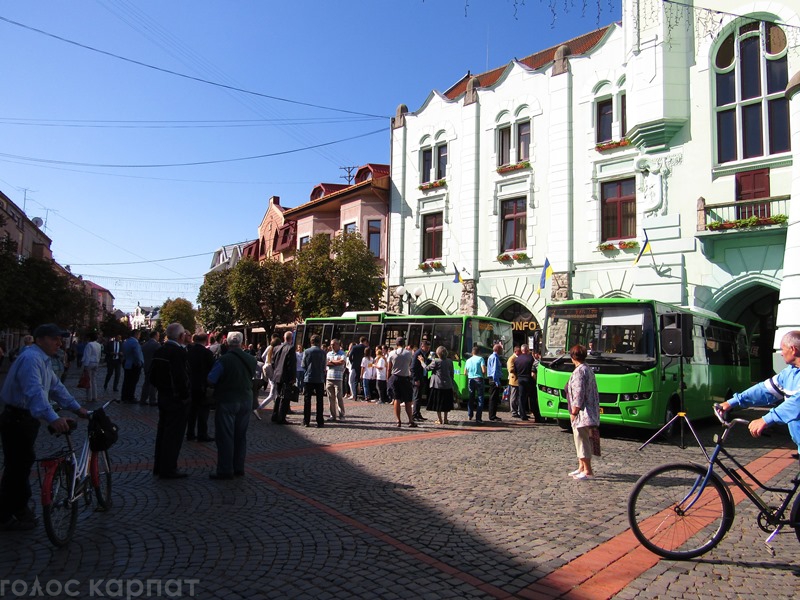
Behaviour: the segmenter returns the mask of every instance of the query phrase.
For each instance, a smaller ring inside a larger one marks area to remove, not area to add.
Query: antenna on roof
[[[356,166],[346,166],[344,167],[340,167],[340,170],[346,171],[346,174],[339,177],[346,180],[348,185],[352,184],[354,177],[353,172],[359,168]]]

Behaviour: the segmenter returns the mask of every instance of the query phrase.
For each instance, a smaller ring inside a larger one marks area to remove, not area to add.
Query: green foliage
[[[380,300],[384,285],[382,277],[382,271],[375,257],[364,242],[359,233],[347,233],[337,237],[332,241],[333,261],[333,274],[334,300],[346,310],[375,310],[379,308]]]
[[[295,283],[295,301],[300,318],[334,316],[343,312],[334,303],[333,270],[333,260],[331,256],[331,238],[325,234],[317,234],[298,252],[294,261],[297,275]]]
[[[97,306],[83,285],[81,281],[67,274],[50,259],[40,259],[28,257],[20,259],[16,253],[16,245],[5,239],[0,243],[0,329],[11,328],[32,329],[41,323],[54,322],[66,328],[77,330],[92,316],[96,316]]]
[[[297,272],[295,287],[297,308],[301,318],[333,316],[339,315],[348,310],[373,310],[379,308],[383,285],[381,268],[359,234],[351,233],[338,236],[332,240],[325,234],[316,235],[298,254],[295,260]]]
[[[160,309],[159,317],[160,321],[161,329],[165,330],[168,325],[174,322],[180,322],[186,330],[192,332],[196,332],[196,316],[197,312],[189,300],[182,298],[167,299]]]
[[[104,337],[108,338],[119,335],[123,335],[131,330],[130,326],[127,322],[123,322],[117,319],[112,313],[108,313],[101,322],[99,328]]]
[[[200,288],[197,300],[199,305],[198,316],[205,330],[210,331],[225,331],[230,330],[236,320],[235,311],[229,295],[229,286],[231,271],[226,269],[208,274]]]
[[[229,298],[234,308],[237,319],[244,323],[258,322],[268,333],[274,331],[277,325],[281,323],[294,322],[294,287],[295,273],[293,264],[270,260],[260,262],[247,258],[239,261],[230,274],[228,289]]]

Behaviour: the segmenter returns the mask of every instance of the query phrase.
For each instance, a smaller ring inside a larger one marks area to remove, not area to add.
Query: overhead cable
[[[387,116],[331,107],[274,96],[189,75],[129,58],[68,39],[24,24],[1,16],[0,20],[8,23],[52,38],[81,48],[133,64],[186,79],[242,93],[288,103],[349,114],[380,118],[388,118]]]

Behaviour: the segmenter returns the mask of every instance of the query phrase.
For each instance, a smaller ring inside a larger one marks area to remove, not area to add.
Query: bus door
[[[422,336],[423,325],[419,323],[412,323],[408,325],[408,331],[407,335],[406,344],[415,347],[419,347]]]
[[[370,348],[374,348],[384,343],[382,334],[383,330],[383,324],[372,324],[369,329],[368,336]],[[374,351],[373,354],[374,357]]]
[[[323,325],[322,336],[321,334],[323,344],[329,344],[332,338],[334,337],[333,332],[334,327],[332,323],[327,323]]]

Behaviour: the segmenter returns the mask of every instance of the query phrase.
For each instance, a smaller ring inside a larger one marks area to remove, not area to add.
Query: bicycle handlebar
[[[730,421],[726,420],[726,411],[722,410],[721,406],[718,402],[713,405],[713,410],[715,415],[722,425],[727,428],[731,428],[738,424],[744,424],[746,425],[750,423],[745,419],[740,418],[736,418]]]

